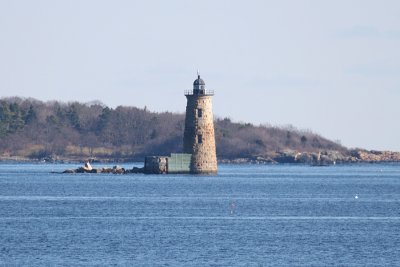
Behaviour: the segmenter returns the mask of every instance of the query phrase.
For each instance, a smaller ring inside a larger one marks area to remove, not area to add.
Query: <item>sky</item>
[[[88,102],[98,100],[111,107],[124,106],[146,107],[153,111],[184,112],[186,103],[184,90],[191,89],[198,68],[207,88],[215,91],[213,107],[215,116],[221,118],[228,117],[234,121],[279,126],[292,125],[299,129],[307,129],[352,148],[359,147],[368,149],[400,151],[400,1],[338,0],[332,1],[284,0],[276,1],[260,0],[232,1],[212,0],[192,1],[186,0],[148,1],[120,0],[108,1],[94,0],[42,1],[0,0],[0,97],[18,96],[34,98],[45,101],[51,100]]]

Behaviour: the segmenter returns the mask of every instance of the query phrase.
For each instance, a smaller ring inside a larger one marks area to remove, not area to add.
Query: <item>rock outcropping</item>
[[[379,151],[373,150],[369,151],[365,150],[352,150],[350,154],[361,162],[368,162],[372,163],[385,162],[400,162],[400,152],[384,151]]]
[[[359,149],[354,149],[345,152],[333,151],[309,152],[299,152],[290,150],[282,152],[273,152],[266,156],[262,156],[238,158],[230,160],[224,159],[218,161],[221,163],[244,164],[303,164],[315,166],[325,166],[339,164],[366,163],[381,163],[400,162],[400,152],[367,150]],[[119,166],[115,166],[111,168],[101,167],[103,168],[93,168],[88,161],[83,166],[76,169],[65,170],[63,173],[107,173],[118,174],[141,173],[146,173],[144,168],[133,167],[132,169],[126,169]]]
[[[247,163],[258,164],[277,164],[281,163],[286,164],[304,164],[316,166],[322,166],[338,164],[365,163],[379,163],[400,162],[400,152],[382,151],[370,151],[359,149],[355,149],[344,152],[336,151],[305,152],[299,152],[291,150],[280,152],[274,152],[265,156],[261,156],[228,160],[220,160],[220,163],[226,163],[243,164]]]
[[[106,167],[98,168],[93,168],[90,164],[89,162],[86,162],[84,166],[76,169],[72,169],[66,170],[62,173],[106,173],[119,174],[140,173],[144,173],[144,168],[133,167],[132,169],[126,169],[117,165],[112,167],[113,168],[104,168]]]

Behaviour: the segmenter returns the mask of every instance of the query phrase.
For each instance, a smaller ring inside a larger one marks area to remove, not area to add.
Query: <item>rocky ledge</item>
[[[357,149],[353,149],[345,152],[333,151],[307,152],[301,152],[289,150],[282,152],[274,152],[264,156],[247,157],[231,159],[220,159],[218,163],[243,164],[302,164],[314,166],[326,166],[338,164],[367,163],[386,163],[395,162],[400,163],[400,152],[367,150]],[[93,168],[88,161],[83,166],[76,169],[69,169],[64,171],[63,173],[106,173],[119,174],[140,173],[144,173],[144,168],[133,167],[132,169],[126,169],[119,166],[115,166],[111,168]]]
[[[111,168],[104,168],[106,167],[100,168],[93,168],[90,164],[89,162],[86,162],[83,167],[80,167],[76,169],[69,169],[64,171],[63,173],[107,173],[118,174],[139,173],[144,173],[144,168],[133,167],[132,169],[126,169],[117,165]]]
[[[400,162],[400,152],[384,151],[379,151],[373,150],[369,151],[365,150],[352,150],[351,152],[352,156],[362,162],[378,163],[381,162]]]
[[[262,156],[247,157],[232,159],[220,159],[219,162],[222,163],[245,164],[251,163],[252,164],[278,164],[282,163],[287,164],[303,164],[315,166],[322,166],[338,164],[367,163],[379,163],[400,162],[400,152],[366,150],[354,149],[345,152],[333,151],[307,152],[300,152],[291,150],[280,152],[275,152]]]

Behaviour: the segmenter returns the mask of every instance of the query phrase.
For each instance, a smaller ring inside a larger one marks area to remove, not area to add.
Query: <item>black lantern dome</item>
[[[204,80],[200,78],[200,74],[198,74],[198,77],[193,83],[194,86],[198,86],[203,85],[204,87],[205,83]]]

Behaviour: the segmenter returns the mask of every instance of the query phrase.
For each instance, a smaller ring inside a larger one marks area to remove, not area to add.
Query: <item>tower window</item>
[[[201,134],[200,133],[197,137],[198,140],[197,140],[199,144],[202,144],[203,139]]]
[[[198,113],[196,114],[198,114],[198,118],[202,118],[202,109],[198,109]]]

